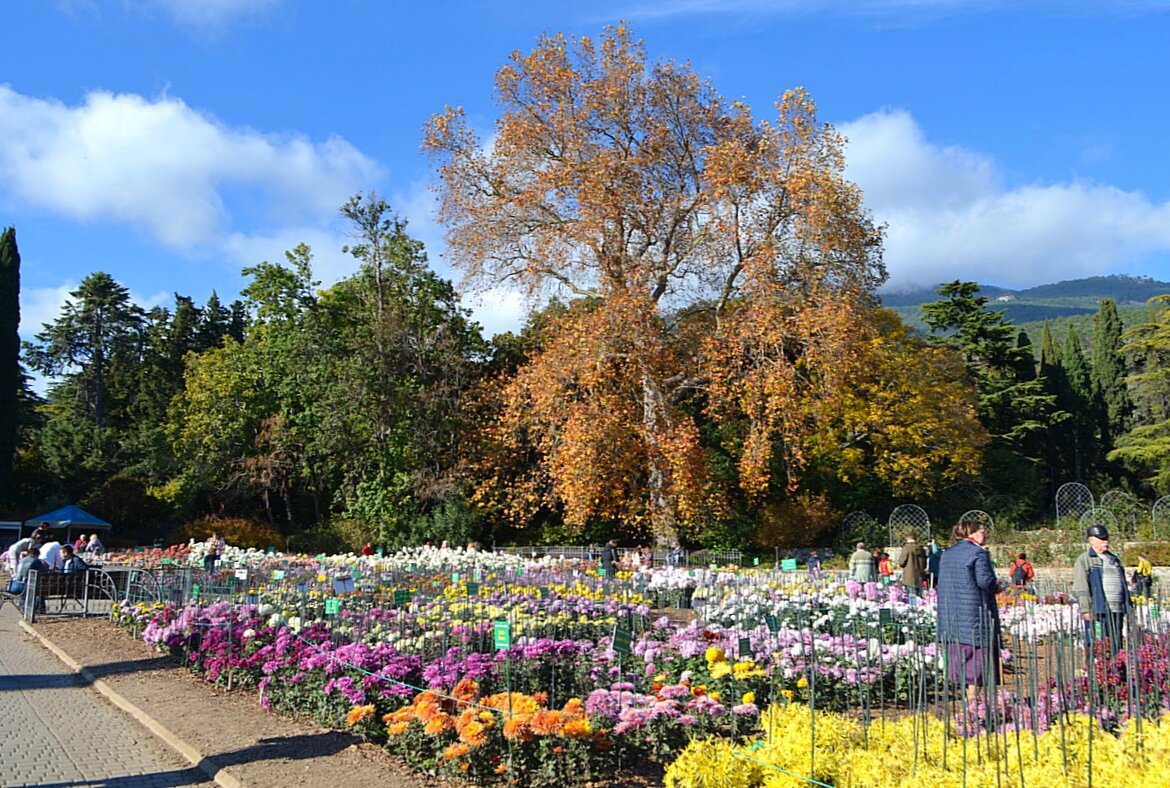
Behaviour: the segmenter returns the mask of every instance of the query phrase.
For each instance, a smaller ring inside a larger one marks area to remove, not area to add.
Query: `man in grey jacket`
[[[850,577],[855,581],[861,583],[872,582],[876,580],[874,572],[872,558],[870,554],[866,549],[864,542],[859,542],[855,551],[852,555],[849,563],[850,569]]]
[[[1109,646],[1111,655],[1116,655],[1122,646],[1123,625],[1130,608],[1130,597],[1123,566],[1117,556],[1110,551],[1109,531],[1103,524],[1093,524],[1087,530],[1088,549],[1077,558],[1074,565],[1073,590],[1079,604],[1084,625],[1086,641],[1091,646],[1097,640],[1105,639]]]

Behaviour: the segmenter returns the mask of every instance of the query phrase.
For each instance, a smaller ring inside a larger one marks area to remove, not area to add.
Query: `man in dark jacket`
[[[919,596],[922,590],[922,583],[926,573],[927,565],[927,557],[922,547],[918,545],[914,536],[909,535],[899,557],[898,566],[902,568],[902,583],[912,595]]]
[[[617,558],[616,551],[616,546],[614,540],[610,538],[603,548],[601,554],[601,564],[607,578],[613,578],[616,573],[615,571]]]
[[[1110,551],[1108,528],[1102,524],[1093,524],[1087,530],[1088,549],[1077,558],[1074,564],[1073,589],[1079,605],[1084,626],[1086,642],[1091,646],[1095,641],[1104,639],[1108,642],[1111,654],[1116,656],[1122,645],[1124,622],[1130,609],[1130,596],[1123,567],[1117,556]]]

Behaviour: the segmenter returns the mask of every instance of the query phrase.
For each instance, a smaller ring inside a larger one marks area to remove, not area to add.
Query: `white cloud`
[[[69,280],[56,287],[42,288],[22,288],[20,295],[21,320],[19,331],[22,338],[31,341],[35,335],[43,330],[43,326],[56,320],[64,304],[69,298],[71,292],[77,289],[78,282]]]
[[[367,188],[384,174],[380,166],[345,140],[335,137],[317,143],[295,134],[265,134],[248,128],[232,128],[174,98],[165,96],[152,101],[133,94],[89,93],[81,105],[69,107],[59,101],[23,96],[4,84],[0,87],[0,194],[10,199],[83,222],[111,221],[143,231],[164,246],[191,256],[215,255],[245,236],[260,238],[285,235],[286,228],[325,227],[334,221],[338,207],[352,194]],[[246,208],[257,205],[264,207],[252,216]]]
[[[1155,256],[1170,253],[1170,203],[1154,203],[1142,194],[1102,184],[1079,181],[1051,184],[1007,185],[991,158],[957,147],[932,146],[908,112],[888,109],[838,127],[849,138],[847,176],[864,190],[866,204],[877,220],[889,224],[885,257],[892,289],[929,285],[956,278],[1015,287],[1109,273],[1135,271]]]
[[[158,12],[166,16],[177,26],[200,38],[207,39],[244,24],[255,23],[266,19],[282,4],[283,0],[135,0],[134,5],[147,13]]]

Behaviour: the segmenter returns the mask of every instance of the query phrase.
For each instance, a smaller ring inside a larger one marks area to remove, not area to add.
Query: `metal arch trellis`
[[[910,535],[923,542],[928,541],[930,536],[930,523],[929,516],[921,507],[911,504],[899,506],[892,511],[888,520],[890,545],[900,545]]]
[[[991,515],[984,511],[978,510],[969,510],[960,516],[958,521],[960,524],[969,523],[977,523],[983,526],[986,532],[990,535],[994,524],[994,520]]]
[[[1155,501],[1152,507],[1151,516],[1153,531],[1153,537],[1158,540],[1159,534],[1163,532],[1163,526],[1170,526],[1170,496],[1164,496]]]
[[[1121,536],[1131,539],[1136,536],[1138,519],[1141,506],[1132,496],[1121,490],[1110,490],[1102,496],[1098,508],[1107,510],[1116,516]]]
[[[1066,483],[1057,490],[1055,501],[1056,513],[1058,522],[1070,517],[1079,518],[1085,513],[1094,509],[1094,499],[1092,493],[1085,485],[1078,483]]]
[[[1087,528],[1092,525],[1103,525],[1110,529],[1114,533],[1118,533],[1118,524],[1116,516],[1109,510],[1098,507],[1082,514],[1078,522],[1082,532],[1082,537]]]
[[[879,522],[865,511],[855,511],[843,517],[842,524],[842,538],[846,537],[850,534],[868,530],[868,527]]]

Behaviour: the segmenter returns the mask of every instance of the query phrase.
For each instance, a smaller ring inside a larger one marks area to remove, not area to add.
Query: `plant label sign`
[[[606,569],[603,567],[599,567],[597,570],[600,577],[606,577],[607,573]]]
[[[200,598],[201,588],[199,584],[194,584],[191,589],[191,597],[193,600],[197,600]]]
[[[236,569],[234,575],[236,579],[243,580],[248,580],[248,569]]]
[[[460,572],[452,572],[451,579],[452,583],[456,583],[460,582]]]
[[[782,571],[797,571],[797,560],[793,558],[789,558],[787,559],[782,559],[781,563],[781,567]]]
[[[629,630],[623,629],[615,625],[612,641],[612,650],[616,653],[622,655],[629,655],[631,651],[632,634]]]
[[[340,608],[340,601],[335,598],[325,599],[325,615],[338,615]]]
[[[393,600],[395,605],[404,605],[409,603],[411,599],[410,591],[405,589],[398,589],[393,592]]]
[[[511,624],[507,621],[496,621],[493,625],[493,642],[495,650],[505,650],[511,647],[512,639]]]
[[[550,591],[548,587],[543,587],[543,586],[538,589],[541,600],[549,598]]]
[[[777,634],[779,629],[777,617],[772,614],[766,614],[763,619],[770,634]]]
[[[467,596],[471,597],[478,596],[480,588],[479,584],[474,582],[469,582],[466,587],[467,591]]]
[[[272,579],[277,581],[285,579],[285,570],[281,569],[277,569],[272,572]]]
[[[738,639],[738,657],[749,657],[753,655],[750,639],[746,637],[743,637]]]

